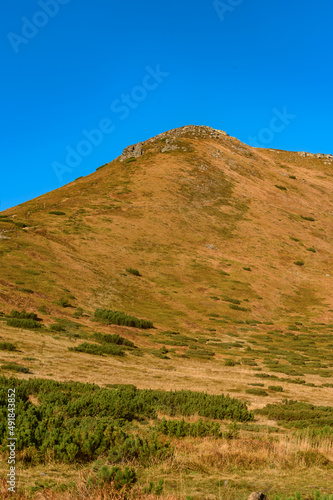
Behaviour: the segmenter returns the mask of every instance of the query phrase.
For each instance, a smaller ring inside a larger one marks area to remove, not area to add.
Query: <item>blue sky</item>
[[[223,1],[191,0],[160,2],[155,0],[116,2],[108,0],[12,0],[3,6],[1,20],[2,140],[0,190],[0,211],[66,184],[118,156],[126,146],[146,139],[169,129],[189,124],[206,125],[223,130],[245,142],[265,147],[327,153],[333,153],[332,134],[333,102],[332,98],[333,4],[330,0],[268,0],[227,0]]]

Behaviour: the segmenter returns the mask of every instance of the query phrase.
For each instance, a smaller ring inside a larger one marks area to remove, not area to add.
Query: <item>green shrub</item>
[[[36,329],[41,327],[40,323],[32,319],[26,319],[10,318],[6,319],[8,327],[9,326],[27,329]]]
[[[316,253],[316,249],[314,247],[311,247],[307,248],[307,252],[308,251],[315,253]]]
[[[293,175],[289,175],[289,178],[295,180],[296,178],[297,177]]]
[[[156,357],[162,359],[170,359],[170,357],[166,355],[166,354],[163,348],[161,349],[150,349],[146,351],[150,354],[151,354]]]
[[[126,272],[133,275],[137,276],[141,276],[140,272],[136,269],[132,268],[126,268]]]
[[[297,242],[301,241],[299,239],[294,237],[290,237],[291,240]]]
[[[240,305],[241,303],[241,301],[237,299],[232,298],[225,296],[223,298],[224,301],[229,302],[233,304]],[[212,316],[211,314],[210,316]]]
[[[303,266],[304,265],[304,261],[300,260],[296,261],[294,261],[294,264],[298,266]]]
[[[117,466],[113,466],[110,470],[107,466],[103,466],[99,472],[98,477],[105,483],[109,483],[113,482],[116,489],[118,490],[131,488],[137,481],[137,475],[135,469],[126,466],[123,470]]]
[[[71,303],[70,303],[68,298],[65,297],[61,297],[58,301],[55,301],[56,304],[61,306],[62,307],[66,308],[67,307],[72,307]]]
[[[316,220],[312,217],[304,216],[301,215],[301,217],[303,220],[310,221],[314,221]]]
[[[257,388],[250,388],[245,390],[246,393],[259,396],[268,396],[268,394],[265,390]]]
[[[243,267],[243,270],[250,271],[251,271],[253,270],[249,267]]]
[[[253,366],[257,366],[257,362],[256,364],[255,360],[247,358],[243,358],[241,361],[243,365]]]
[[[62,211],[50,211],[49,214],[54,215],[58,215],[58,216],[62,215],[66,215],[66,213]]]
[[[96,309],[95,314],[95,318],[98,320],[108,324],[112,324],[121,325],[139,328],[146,329],[153,328],[153,323],[149,321],[137,318],[133,316],[128,315],[123,312],[104,309]]]
[[[0,350],[11,351],[16,351],[17,349],[15,345],[9,342],[0,342]]]
[[[254,416],[247,408],[246,404],[227,395],[211,395],[203,392],[183,391],[141,390],[131,385],[117,385],[116,387],[102,388],[95,384],[85,384],[77,382],[63,383],[32,378],[25,380],[0,376],[0,446],[6,451],[8,431],[4,423],[7,418],[7,406],[6,395],[9,387],[15,388],[17,396],[17,420],[16,425],[17,449],[20,461],[40,463],[59,461],[63,463],[74,463],[81,464],[109,456],[110,460],[115,463],[127,460],[139,463],[144,467],[172,456],[173,447],[159,439],[155,432],[146,434],[142,427],[136,428],[136,421],[145,421],[157,418],[157,412],[165,415],[186,417],[192,415],[217,420],[224,419],[245,422],[254,420]],[[219,422],[215,424],[203,422],[196,432],[205,434],[218,432]],[[30,401],[30,395],[35,396],[39,402],[38,407]],[[27,371],[22,365],[12,364],[12,368]],[[135,430],[139,430],[139,438],[135,434]],[[105,470],[103,477],[107,478],[108,474]],[[234,436],[236,431],[230,429]]]
[[[281,386],[268,386],[268,389],[272,391],[279,392],[283,392],[283,387]]]
[[[288,189],[284,186],[280,185],[275,185],[275,187],[281,190],[287,191],[286,190]]]
[[[301,385],[306,383],[305,380],[298,378],[294,379],[289,379],[288,382],[291,383],[297,384]]]
[[[83,316],[83,309],[80,307],[78,307],[75,312],[74,311],[73,317],[78,318]]]
[[[143,436],[127,436],[118,447],[110,448],[109,459],[113,462],[120,462],[126,460],[134,460],[142,465],[146,466],[154,462],[164,460],[167,458],[172,456],[174,451],[169,442],[166,443],[160,442],[156,434],[147,437]]]
[[[208,349],[200,348],[197,348],[193,349],[189,349],[186,351],[186,355],[190,357],[194,357],[206,359],[210,359],[211,357],[215,355],[216,354],[212,351]]]
[[[4,370],[7,370],[16,372],[21,373],[27,373],[25,374],[31,373],[29,369],[29,368],[23,366],[15,362],[9,362],[4,364],[0,367]]]
[[[28,274],[36,276],[40,275],[40,272],[39,272],[35,270],[29,269],[25,269],[25,272]]]
[[[150,481],[148,486],[146,486],[143,488],[143,492],[146,494],[155,493],[156,495],[160,495],[163,491],[164,487],[164,479],[159,479],[159,481],[157,485],[155,486],[154,482]]]
[[[307,403],[284,399],[282,403],[276,404],[269,404],[260,410],[256,410],[257,413],[265,415],[272,419],[279,421],[286,427],[303,428],[319,428],[326,425],[332,427],[333,423],[333,407],[317,406]]]
[[[33,313],[28,313],[24,310],[20,312],[16,310],[12,310],[10,314],[11,319],[12,318],[25,319],[31,319],[35,321],[41,321],[41,318],[38,317],[37,314]]]
[[[15,226],[21,228],[26,228],[27,226],[26,224],[20,221],[14,221]]]
[[[94,332],[94,337],[98,342],[103,343],[120,345],[133,348],[136,347],[134,343],[122,337],[117,334],[104,334],[96,332],[95,334]]]
[[[225,362],[225,366],[235,366],[236,364],[234,360],[230,359],[226,359]]]
[[[251,309],[249,308],[242,307],[235,304],[229,304],[229,308],[239,311],[245,311],[243,312],[251,311]]]
[[[201,437],[209,436],[222,437],[222,433],[220,430],[220,425],[216,422],[208,422],[201,419],[197,422],[191,423],[185,422],[185,419],[179,420],[167,420],[164,418],[156,424],[155,430],[159,433],[173,437],[181,438],[186,436]]]
[[[119,346],[111,344],[109,345],[103,345],[103,346],[85,342],[77,346],[73,347],[69,347],[68,350],[76,352],[80,352],[89,354],[102,356],[105,354],[115,355],[120,356],[124,356],[123,348]]]
[[[65,330],[65,329],[61,324],[57,323],[53,324],[51,324],[49,328],[53,331],[60,332],[66,331]]]

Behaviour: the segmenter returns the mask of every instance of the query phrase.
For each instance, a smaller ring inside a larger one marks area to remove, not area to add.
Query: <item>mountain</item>
[[[249,147],[222,131],[203,126],[187,126],[166,132],[139,144],[125,149],[123,154],[86,177],[1,213],[0,224],[1,251],[0,308],[7,313],[11,308],[35,310],[44,306],[54,316],[64,316],[74,311],[55,303],[67,300],[72,306],[90,310],[100,307],[119,310],[152,320],[159,327],[200,329],[206,324],[208,313],[219,314],[226,322],[234,320],[272,322],[286,326],[291,322],[330,322],[332,318],[332,226],[333,204],[331,193],[333,169],[333,156]],[[138,269],[141,278],[125,271],[129,268]]]
[[[295,498],[324,499],[333,490],[326,471],[332,466],[333,310],[332,283],[333,251],[332,156],[254,148],[210,127],[186,126],[125,148],[123,154],[88,176],[0,214],[0,388],[3,393],[0,420],[7,420],[7,402],[17,401],[17,454],[21,499],[31,498],[32,491],[40,498],[125,498],[129,499],[176,498],[243,500],[253,491],[270,492],[276,499]],[[9,498],[7,454],[0,469],[0,488],[3,498]],[[0,441],[7,450],[8,430],[14,433],[11,419],[0,427]],[[250,498],[266,498],[265,494],[255,493]]]

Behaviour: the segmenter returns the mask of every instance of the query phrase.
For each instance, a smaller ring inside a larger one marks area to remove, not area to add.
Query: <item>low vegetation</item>
[[[9,319],[5,320],[7,321],[7,325],[9,326],[26,329],[36,329],[41,328],[41,323],[32,319],[7,318]]]
[[[126,272],[135,276],[141,276],[140,272],[136,269],[132,268],[126,268]]]
[[[150,321],[136,318],[135,316],[128,315],[124,312],[116,311],[105,309],[96,309],[95,316],[96,320],[109,324],[121,325],[138,328],[145,329],[153,328],[153,323]]]
[[[107,345],[108,344],[99,345],[85,342],[77,346],[67,348],[71,351],[78,352],[95,355],[102,356],[107,354],[111,355],[120,356],[124,356],[124,351],[122,347],[115,345],[111,344]]]

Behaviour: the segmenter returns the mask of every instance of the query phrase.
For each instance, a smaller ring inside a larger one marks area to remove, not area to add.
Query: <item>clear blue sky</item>
[[[121,154],[123,148],[169,129],[188,124],[207,125],[223,130],[247,143],[255,141],[261,146],[291,150],[333,153],[332,121],[333,117],[332,85],[333,77],[333,4],[331,0],[227,0],[214,3],[210,0],[170,0],[166,2],[128,0],[124,2],[105,0],[12,0],[3,4],[0,22],[2,63],[1,67],[2,103],[0,211],[54,189],[92,171]],[[100,128],[100,132],[89,135],[89,131]]]

